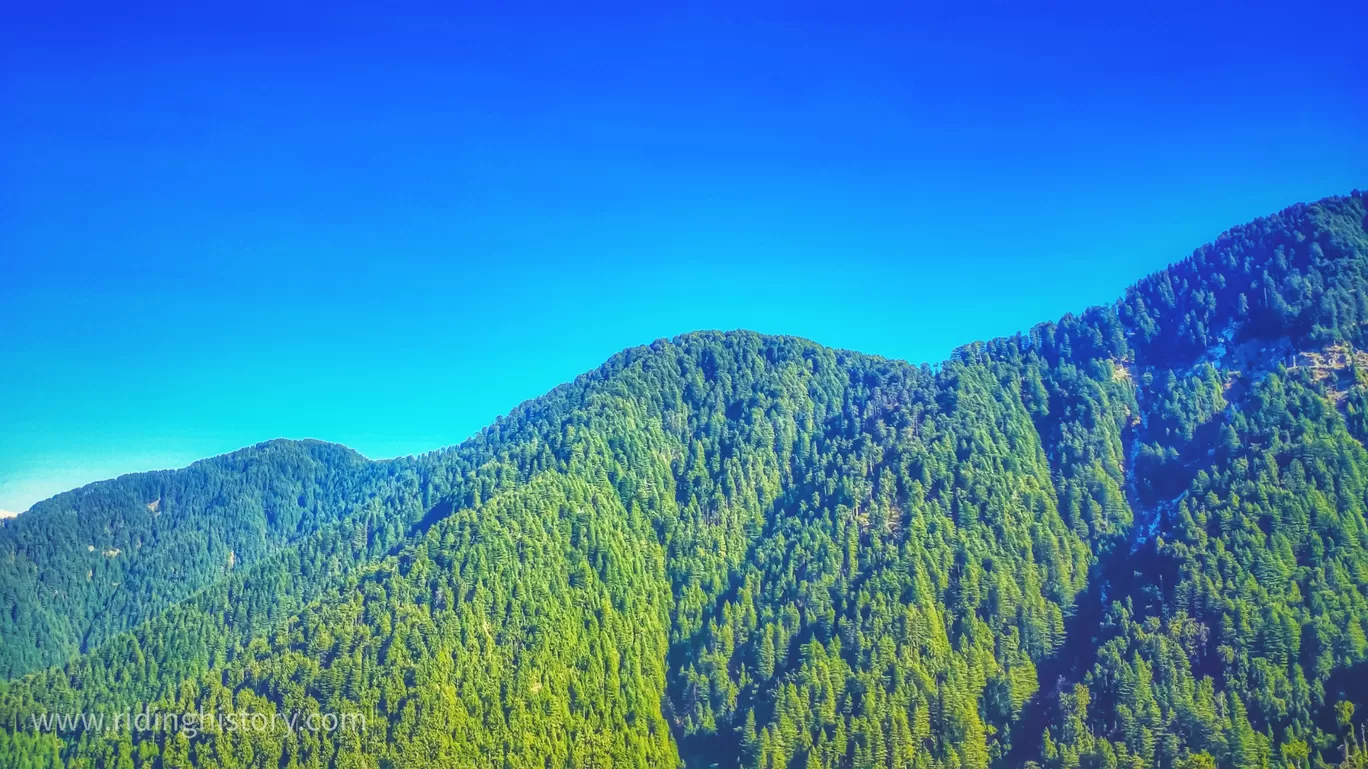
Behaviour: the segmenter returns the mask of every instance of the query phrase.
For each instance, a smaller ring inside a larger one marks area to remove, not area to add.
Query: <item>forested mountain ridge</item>
[[[1121,301],[1011,337],[967,346],[933,369],[744,332],[693,334],[620,353],[597,370],[516,409],[463,445],[409,460],[373,464],[324,445],[263,444],[259,472],[288,474],[289,482],[245,478],[253,558],[221,573],[222,544],[189,573],[207,575],[173,593],[161,581],[169,547],[145,555],[128,604],[140,621],[110,624],[100,589],[76,590],[60,556],[38,563],[32,543],[60,534],[66,556],[88,557],[95,534],[144,527],[154,482],[128,475],[100,493],[121,499],[82,524],[81,496],[34,510],[0,528],[0,551],[26,566],[2,577],[10,618],[36,615],[21,590],[59,594],[96,640],[71,647],[72,630],[51,620],[6,626],[2,653],[12,672],[67,660],[0,686],[0,760],[18,766],[694,766],[841,767],[1311,766],[1318,760],[1363,764],[1362,747],[1347,736],[1363,715],[1368,637],[1368,463],[1364,355],[1368,301],[1368,219],[1362,193],[1294,208],[1238,228],[1129,290]],[[171,712],[324,710],[367,714],[366,729],[347,733],[56,734],[21,728],[32,712],[137,708],[148,703]],[[218,512],[155,536],[197,542],[226,524]]]
[[[345,447],[313,441],[274,441],[195,463],[181,470],[133,474],[63,493],[35,505],[29,513],[8,523],[0,534],[8,557],[0,561],[0,593],[8,610],[0,615],[0,674],[9,677],[59,662],[100,645],[108,637],[133,626],[238,568],[251,563],[339,516],[365,496],[371,470],[367,459]]]

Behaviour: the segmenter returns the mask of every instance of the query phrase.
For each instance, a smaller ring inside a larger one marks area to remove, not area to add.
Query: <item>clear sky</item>
[[[960,343],[1006,334],[1118,296],[1128,284],[1250,217],[1368,184],[1368,14],[1363,3],[957,4],[770,3],[490,4],[483,11],[338,3],[65,5],[59,2],[11,6],[0,30],[0,510],[19,510],[62,489],[128,471],[174,466],[277,436],[342,441],[373,458],[415,453],[458,442],[511,407],[585,371],[622,348],[697,329],[748,327],[917,362],[939,360]]]

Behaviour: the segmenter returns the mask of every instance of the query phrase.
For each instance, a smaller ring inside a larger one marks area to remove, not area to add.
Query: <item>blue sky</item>
[[[1348,2],[1317,5],[1065,5],[683,4],[391,8],[382,14],[345,4],[213,7],[195,3],[11,8],[0,42],[0,510],[19,510],[56,492],[117,473],[172,466],[277,436],[339,440],[374,458],[414,453],[458,442],[500,414],[630,346],[697,329],[746,327],[918,362],[939,360],[958,344],[1011,332],[1120,295],[1126,285],[1249,218],[1366,184],[1368,93],[1362,62],[1368,11]]]

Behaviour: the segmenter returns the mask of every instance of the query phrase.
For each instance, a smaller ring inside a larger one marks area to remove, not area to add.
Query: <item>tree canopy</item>
[[[1128,291],[1123,299],[1015,336],[965,346],[940,366],[918,366],[753,332],[696,333],[622,352],[594,371],[514,410],[462,445],[409,459],[372,463],[337,445],[275,441],[171,472],[127,476],[60,495],[0,527],[0,725],[0,766],[37,767],[595,767],[652,766],[871,769],[875,767],[1299,767],[1368,764],[1361,724],[1368,707],[1368,354],[1368,217],[1363,194],[1288,209],[1237,229]],[[362,713],[365,728],[328,732],[165,732],[31,729],[35,713],[118,712],[150,706],[162,712]]]

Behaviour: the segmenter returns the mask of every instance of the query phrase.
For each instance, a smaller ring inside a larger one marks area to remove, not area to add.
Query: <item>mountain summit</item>
[[[30,767],[710,767],[1250,767],[1366,760],[1356,734],[1368,701],[1368,211],[1359,192],[1290,209],[1237,228],[1128,290],[1123,298],[1012,337],[967,345],[938,367],[910,365],[785,337],[707,331],[624,351],[588,374],[516,409],[461,445],[414,458],[373,463],[340,445],[277,440],[177,470],[126,476],[55,496],[0,528],[0,724],[0,765]],[[364,716],[355,729],[167,732],[31,728],[39,714],[144,710],[168,713],[321,712]]]

